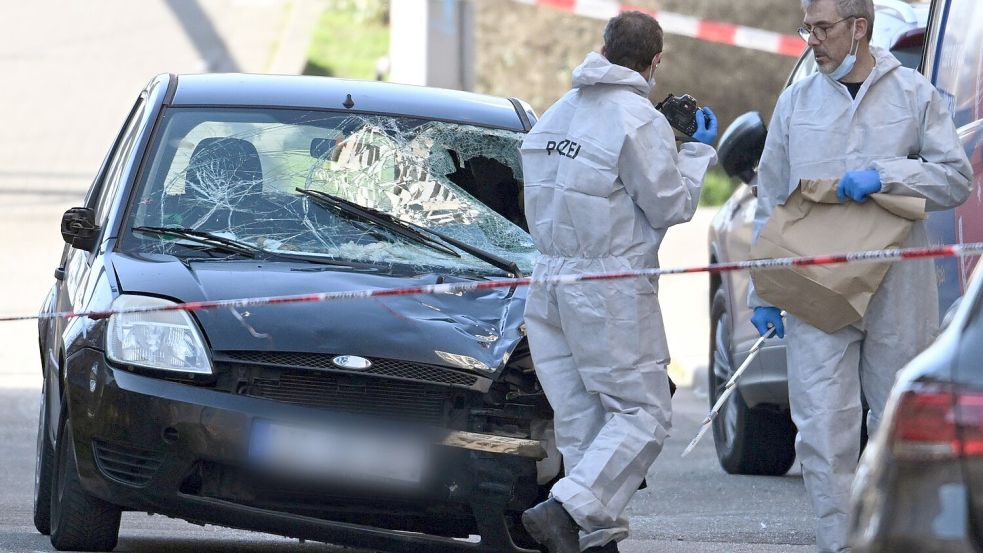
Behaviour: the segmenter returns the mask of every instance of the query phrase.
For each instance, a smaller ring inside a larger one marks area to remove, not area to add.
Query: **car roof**
[[[199,107],[260,107],[328,110],[386,114],[455,122],[520,131],[526,130],[513,99],[446,89],[373,81],[364,81],[310,76],[215,73],[177,76],[173,95],[168,104],[172,106]]]

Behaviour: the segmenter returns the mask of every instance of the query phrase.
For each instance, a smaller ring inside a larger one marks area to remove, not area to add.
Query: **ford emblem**
[[[372,363],[367,359],[362,357],[349,355],[342,355],[333,358],[332,360],[333,364],[341,368],[352,370],[365,370],[371,367]]]

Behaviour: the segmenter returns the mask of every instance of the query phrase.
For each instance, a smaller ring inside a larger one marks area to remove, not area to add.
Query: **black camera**
[[[697,130],[696,115],[699,108],[696,100],[692,96],[685,94],[681,96],[675,96],[670,93],[664,100],[655,106],[666,118],[671,126],[684,134],[690,138]],[[710,119],[704,114],[706,124],[709,125]]]

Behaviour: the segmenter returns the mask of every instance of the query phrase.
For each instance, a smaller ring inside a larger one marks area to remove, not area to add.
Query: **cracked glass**
[[[392,216],[401,221],[433,230],[516,264],[524,272],[530,272],[537,255],[533,242],[523,228],[521,168],[519,150],[522,133],[462,124],[390,116],[272,109],[220,109],[179,108],[169,109],[129,212],[128,227],[160,227],[203,232],[285,257],[385,265],[406,265],[422,270],[500,274],[504,271],[456,247],[437,248],[370,221],[325,206],[297,190],[318,191]],[[234,258],[228,249],[208,248],[191,237],[128,231],[122,247],[135,251],[190,257]],[[439,238],[426,234],[430,241],[444,244]]]

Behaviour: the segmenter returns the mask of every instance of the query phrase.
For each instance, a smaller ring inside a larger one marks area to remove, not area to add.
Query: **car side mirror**
[[[718,151],[718,158],[725,171],[729,176],[737,178],[746,184],[751,182],[755,175],[756,168],[764,149],[767,131],[759,112],[748,112],[738,117],[725,131],[720,140]]]
[[[95,214],[92,208],[76,207],[70,209],[64,213],[61,223],[61,233],[65,242],[75,248],[87,251],[91,251],[95,248],[100,230],[99,226],[95,222]]]

